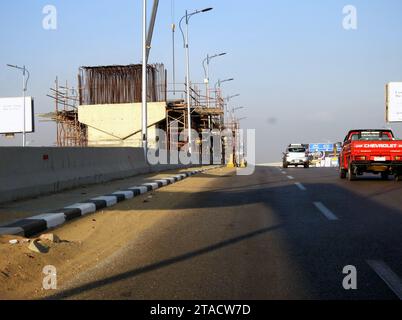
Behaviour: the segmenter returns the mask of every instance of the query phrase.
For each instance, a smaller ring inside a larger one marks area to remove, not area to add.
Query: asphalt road
[[[160,199],[174,196],[176,200],[170,205],[163,201],[163,207],[157,208],[168,215],[167,222],[151,228],[144,233],[140,240],[130,243],[115,256],[97,267],[81,275],[65,290],[51,298],[84,299],[395,299],[402,298],[402,195],[402,183],[383,181],[376,177],[365,177],[361,181],[351,182],[339,179],[336,169],[282,169],[271,167],[258,167],[253,176],[236,176],[229,170],[216,175],[205,174],[181,182],[181,189],[167,189],[158,195]],[[350,265],[357,268],[357,290],[347,290],[343,289],[344,267]]]

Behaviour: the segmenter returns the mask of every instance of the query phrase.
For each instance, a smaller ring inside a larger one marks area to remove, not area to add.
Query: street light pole
[[[218,87],[221,88],[222,83],[223,83],[231,81],[234,81],[234,78],[228,78],[230,79],[220,80],[220,78],[216,84],[215,82],[215,91]]]
[[[147,150],[148,146],[147,139],[148,128],[147,109],[147,0],[143,0],[143,26],[142,35],[143,39],[142,58],[142,143],[144,154],[145,159],[147,159]]]
[[[16,69],[22,71],[23,77],[23,147],[26,147],[26,96],[27,86],[30,75],[30,74],[25,65],[22,67],[16,66],[18,65],[13,65],[7,64],[8,67]]]
[[[211,107],[210,106],[209,87],[209,68],[210,58],[208,53],[206,60],[207,63],[205,68],[205,61],[204,59],[203,64],[205,72],[205,76],[206,90],[207,108]]]
[[[192,136],[191,131],[192,127],[191,120],[190,84],[190,65],[189,42],[189,22],[190,18],[194,15],[212,10],[212,8],[208,8],[201,10],[197,10],[190,15],[186,9],[186,15],[182,17],[179,24],[183,37],[184,46],[186,53],[186,89],[187,93],[186,97],[187,103],[187,109],[188,137],[188,145],[189,143],[188,151],[190,155],[192,152]],[[182,23],[185,18],[186,30],[185,35],[182,28]]]
[[[141,129],[142,137],[142,144],[144,151],[144,156],[147,160],[148,142],[148,117],[147,99],[148,97],[147,92],[147,88],[148,80],[147,82],[148,61],[151,48],[152,41],[154,30],[155,23],[157,16],[158,8],[159,4],[159,0],[154,0],[153,5],[152,12],[150,20],[149,30],[147,30],[147,0],[143,0],[142,35],[142,125]]]
[[[26,68],[24,64],[23,69],[23,147],[26,147],[26,89],[27,91],[26,84]]]
[[[223,103],[222,108],[225,109],[225,102],[223,98],[222,97],[221,87],[222,83],[232,81],[234,81],[234,78],[231,78],[223,80],[221,82],[220,78],[216,84],[215,82],[215,86],[214,86],[217,97],[219,95],[220,102],[222,102]],[[217,91],[217,87],[219,87],[219,91]]]
[[[244,109],[244,107],[238,107],[236,108],[232,107],[232,119],[235,119],[235,112],[238,110]]]
[[[185,42],[186,54],[186,83],[187,105],[187,112],[188,134],[188,144],[189,142],[188,150],[189,154],[192,154],[192,135],[191,131],[192,127],[191,118],[190,94],[190,67],[189,46],[189,19],[188,12],[186,9],[186,38]]]
[[[215,58],[226,55],[228,53],[219,53],[221,54],[216,54],[212,56],[207,55],[206,59],[203,60],[203,64],[205,76],[206,89],[207,107],[210,108],[210,98],[209,89],[210,75],[210,71],[209,67],[210,65],[210,61]]]
[[[226,107],[226,113],[228,113],[228,117],[229,119],[227,120],[232,120],[230,119],[231,115],[229,115],[230,111],[228,107],[228,105],[231,99],[235,98],[236,97],[240,96],[240,94],[234,94],[236,95],[228,96],[226,99],[227,102]]]
[[[244,166],[244,137],[240,129],[240,121],[247,119],[247,117],[242,117],[244,118],[239,118],[237,119],[238,127],[238,136],[239,140],[238,149],[238,165],[241,166],[239,167]],[[243,108],[242,106],[241,108]]]

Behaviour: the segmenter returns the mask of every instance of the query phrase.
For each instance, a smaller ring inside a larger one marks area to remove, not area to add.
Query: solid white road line
[[[295,183],[295,184],[300,190],[305,191],[306,191],[306,188],[303,184],[299,183]]]
[[[290,180],[294,180],[294,177],[290,176],[288,176],[286,177]]]
[[[377,274],[387,285],[395,294],[401,301],[402,299],[402,280],[382,261],[370,260],[366,260],[369,265]]]
[[[334,221],[338,220],[338,219],[335,214],[330,211],[322,202],[314,202],[314,204],[319,211],[329,220]]]

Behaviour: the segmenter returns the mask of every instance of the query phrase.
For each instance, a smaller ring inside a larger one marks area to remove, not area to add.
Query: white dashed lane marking
[[[319,211],[329,220],[334,221],[338,220],[337,216],[330,210],[321,202],[314,202],[314,204]]]
[[[299,183],[295,183],[296,186],[302,191],[306,191],[307,190],[305,186],[303,184]]]
[[[290,176],[288,176],[286,177],[290,180],[294,180],[294,177]]]
[[[398,276],[398,275],[393,272],[383,261],[372,260],[368,260],[367,262],[368,264],[376,273],[387,285],[394,293],[401,301],[402,299],[402,281]]]

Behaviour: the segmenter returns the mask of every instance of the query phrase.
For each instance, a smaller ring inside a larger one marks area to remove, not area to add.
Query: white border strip
[[[134,197],[134,195],[133,191],[118,191],[111,194],[114,195],[122,195],[120,194],[124,195],[126,200],[131,199],[135,198]]]
[[[151,186],[153,190],[155,190],[159,188],[159,187],[158,183],[152,182],[148,183],[144,183],[143,186]]]
[[[162,179],[160,180],[156,180],[154,181],[158,183],[159,182],[163,184],[163,186],[167,186],[168,184],[168,180],[166,179]]]
[[[141,194],[144,194],[148,192],[148,188],[144,186],[136,186],[128,188],[128,190],[139,190]]]
[[[99,196],[101,197],[91,198],[90,201],[105,201],[107,206],[108,207],[109,207],[113,206],[117,204],[117,197],[115,196]]]
[[[43,214],[27,218],[29,220],[45,220],[47,225],[47,228],[52,228],[61,225],[66,221],[64,213],[49,213],[47,214]]]
[[[170,177],[165,179],[169,180],[171,184],[174,184],[175,183],[175,179],[172,177]]]
[[[80,209],[81,211],[81,215],[85,215],[87,214],[96,212],[96,205],[93,203],[78,203],[73,205],[65,207],[67,209]]]

